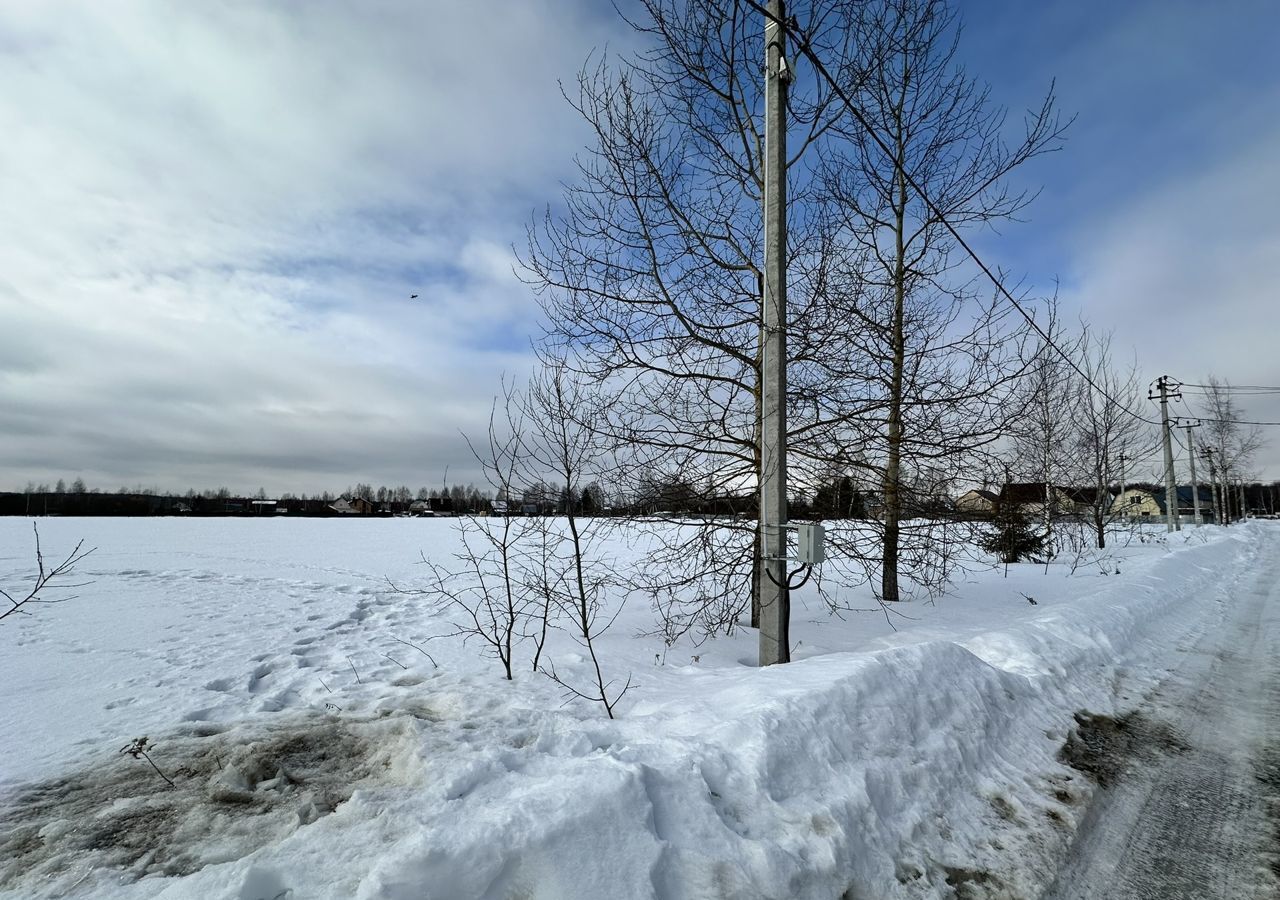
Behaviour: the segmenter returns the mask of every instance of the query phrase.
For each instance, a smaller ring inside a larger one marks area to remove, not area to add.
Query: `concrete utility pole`
[[[1170,379],[1163,374],[1156,380],[1161,409],[1161,423],[1165,465],[1166,513],[1167,531],[1172,532],[1181,528],[1178,512],[1178,501],[1176,491],[1176,483],[1173,462],[1171,431],[1172,425],[1168,413],[1168,399],[1171,394],[1180,398],[1180,394],[1170,389]],[[1149,394],[1149,399],[1154,399]]]
[[[1216,469],[1213,459],[1213,450],[1210,448],[1204,448],[1203,455],[1207,462],[1209,469],[1215,525],[1216,524],[1220,525],[1225,524],[1219,497],[1219,489]]]
[[[1192,437],[1192,428],[1201,426],[1199,422],[1185,424],[1187,439],[1187,449],[1190,468],[1190,475],[1193,503],[1193,522],[1198,528],[1202,523],[1199,496],[1199,485],[1196,477],[1194,444]]]
[[[1247,507],[1244,483],[1242,478],[1238,481],[1239,495],[1239,501],[1240,517],[1242,520],[1247,518]]]
[[[764,189],[764,289],[762,301],[761,420],[761,470],[759,510],[763,552],[760,586],[759,665],[789,662],[789,600],[786,588],[787,520],[786,453],[786,244],[786,93],[791,74],[785,58],[784,0],[770,0],[764,30],[766,55]]]
[[[1126,490],[1126,471],[1125,467],[1126,459],[1126,455],[1123,448],[1119,454],[1120,476],[1120,492],[1119,496],[1120,508],[1120,514],[1128,518],[1129,514],[1128,505],[1124,502],[1124,497]]]

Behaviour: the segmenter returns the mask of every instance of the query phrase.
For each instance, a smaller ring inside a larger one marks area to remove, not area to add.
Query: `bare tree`
[[[835,306],[848,312],[865,343],[862,379],[875,403],[869,422],[876,428],[859,436],[880,479],[883,559],[879,579],[880,594],[887,602],[900,599],[899,573],[905,559],[927,555],[928,538],[903,553],[904,523],[912,517],[914,499],[908,485],[927,468],[972,466],[977,455],[1004,434],[1014,408],[1007,400],[1023,367],[1026,327],[998,297],[982,303],[974,276],[947,226],[975,229],[1011,219],[1031,201],[1033,195],[1009,188],[1011,174],[1030,160],[1059,146],[1062,133],[1051,90],[1026,120],[1020,141],[1005,143],[1006,112],[992,104],[988,89],[967,75],[956,60],[959,34],[955,15],[944,0],[887,0],[856,5],[861,54],[844,78],[857,82],[862,121],[836,123],[843,140],[823,147],[825,185],[835,199],[848,246],[831,288],[844,296]]]
[[[812,492],[834,470],[875,480],[880,546],[870,550],[863,539],[833,542],[831,561],[851,579],[878,576],[878,594],[897,601],[901,571],[937,587],[956,563],[952,548],[938,543],[938,521],[927,517],[966,466],[980,460],[1008,424],[1006,398],[1024,365],[1025,328],[995,299],[983,300],[943,221],[974,229],[1014,216],[1031,198],[1006,187],[1012,171],[1057,144],[1060,132],[1051,94],[1029,119],[1024,139],[1006,146],[1004,111],[991,107],[986,90],[957,70],[954,19],[943,2],[816,0],[791,5],[795,30],[894,150],[886,155],[826,80],[801,71],[789,88],[788,463],[794,490]],[[524,263],[550,323],[544,345],[568,361],[569,372],[606,398],[590,428],[615,448],[619,483],[633,489],[641,477],[679,478],[702,493],[703,507],[733,507],[732,516],[651,523],[644,589],[664,616],[668,636],[730,629],[759,595],[759,536],[754,492],[759,482],[762,112],[759,9],[751,2],[641,0],[631,24],[649,45],[623,61],[596,59],[584,69],[568,98],[594,133],[562,205],[531,227]],[[929,193],[929,203],[907,184],[906,171]]]
[[[616,705],[631,686],[630,676],[620,688],[605,676],[597,645],[597,640],[621,611],[622,598],[610,617],[601,617],[601,602],[608,587],[616,582],[611,562],[601,558],[607,520],[583,517],[574,498],[586,478],[600,474],[599,444],[593,432],[578,423],[598,415],[596,396],[570,376],[562,359],[543,357],[541,370],[533,377],[523,398],[524,417],[533,426],[526,463],[532,473],[548,473],[564,482],[563,518],[544,519],[536,566],[531,569],[537,594],[544,598],[542,642],[554,609],[569,621],[568,631],[585,651],[592,667],[590,687],[584,687],[549,663],[545,673],[571,695],[602,704],[608,716],[613,719]]]
[[[523,541],[534,528],[533,519],[514,517],[504,510],[501,516],[486,518],[459,516],[456,528],[462,548],[449,564],[433,561],[423,554],[420,562],[429,570],[425,587],[407,588],[391,584],[397,592],[428,596],[436,605],[437,611],[451,623],[453,630],[441,637],[462,637],[464,642],[479,641],[487,654],[498,660],[508,681],[514,679],[514,655],[516,647],[532,633],[545,635],[545,629],[537,626],[547,608],[525,589],[530,561]],[[511,401],[514,395],[509,388],[502,408],[496,400],[490,414],[486,443],[482,448],[468,441],[474,454],[500,499],[515,494],[527,459],[527,435],[521,409]]]
[[[1058,550],[1055,540],[1055,521],[1064,511],[1065,488],[1072,485],[1083,466],[1081,445],[1078,439],[1081,417],[1080,405],[1085,396],[1086,387],[1076,371],[1058,352],[1057,347],[1074,356],[1081,352],[1083,338],[1070,339],[1056,321],[1056,309],[1051,308],[1044,328],[1049,339],[1040,343],[1033,357],[1029,370],[1019,384],[1015,407],[1017,414],[1009,429],[1014,471],[1024,480],[1037,484],[1042,492],[1040,514],[1046,558],[1052,558]]]
[[[1098,549],[1106,548],[1106,528],[1114,519],[1111,485],[1122,477],[1119,456],[1127,449],[1151,442],[1147,425],[1130,411],[1138,407],[1140,392],[1136,361],[1121,369],[1113,357],[1111,332],[1095,333],[1085,327],[1079,344],[1085,378],[1076,379],[1078,397],[1073,404],[1075,456],[1079,477],[1089,490],[1079,499],[1085,503]]]
[[[1202,415],[1201,448],[1209,450],[1223,484],[1221,508],[1224,513],[1223,522],[1230,519],[1233,504],[1238,508],[1240,518],[1246,514],[1230,486],[1234,482],[1241,482],[1251,475],[1254,456],[1265,442],[1260,426],[1245,424],[1243,413],[1236,400],[1229,382],[1210,375],[1204,385],[1185,389],[1199,392]]]
[[[83,549],[83,541],[79,541],[68,555],[55,565],[49,566],[45,560],[37,527],[33,522],[33,530],[35,541],[36,571],[30,576],[31,586],[12,592],[0,588],[0,596],[10,603],[10,607],[0,612],[0,620],[16,613],[27,613],[26,606],[30,604],[60,603],[75,599],[75,595],[50,596],[50,592],[60,592],[84,586],[90,582],[66,583],[65,578],[74,573],[75,567],[97,548]]]
[[[762,91],[759,81],[761,19],[746,3],[709,0],[642,0],[629,22],[649,46],[623,61],[597,59],[585,67],[569,100],[593,130],[593,145],[580,161],[578,182],[567,189],[561,209],[531,228],[524,262],[548,317],[546,345],[569,361],[570,371],[609,399],[589,427],[619,448],[620,477],[679,477],[711,498],[749,494],[759,482],[762,129]],[[793,292],[789,349],[790,455],[802,460],[806,444],[851,412],[837,397],[852,349],[845,320],[832,314],[814,280],[824,271],[814,260],[830,242],[819,235],[831,220],[806,211],[828,202],[813,167],[814,152],[845,114],[827,85],[811,80],[791,86],[789,192],[794,209],[790,252]],[[733,533],[727,538],[695,539],[682,554],[659,539],[677,531],[655,528],[650,593],[720,610],[709,620],[730,624],[756,600],[758,534],[754,522],[714,521],[700,527]],[[841,67],[853,60],[856,22],[847,17],[844,0],[816,0],[798,6],[812,44]],[[685,620],[709,621],[694,609]],[[703,555],[713,550],[730,552],[729,558]]]
[[[485,446],[468,442],[497,497],[492,518],[459,517],[457,529],[462,546],[449,565],[421,558],[430,573],[426,587],[395,590],[431,597],[454,627],[446,636],[480,641],[486,653],[499,661],[507,679],[514,680],[516,650],[525,640],[533,642],[532,669],[547,675],[573,696],[602,704],[610,718],[630,686],[630,677],[620,686],[606,675],[596,642],[622,608],[620,604],[607,619],[600,614],[606,589],[617,582],[611,561],[602,558],[607,520],[583,517],[573,498],[581,495],[580,484],[604,471],[596,464],[599,445],[593,432],[577,423],[592,416],[596,398],[582,383],[567,376],[563,361],[544,356],[541,368],[522,392],[504,381],[503,396],[493,402]],[[581,679],[556,668],[546,652],[549,635],[556,629],[567,631],[585,651],[592,665],[588,687]],[[462,502],[466,489],[441,492]]]

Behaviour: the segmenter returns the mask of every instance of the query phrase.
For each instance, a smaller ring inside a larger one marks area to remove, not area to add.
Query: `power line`
[[[1245,421],[1234,419],[1225,419],[1206,417],[1200,417],[1200,421],[1204,422],[1219,423],[1225,423],[1239,425],[1264,426],[1280,426],[1280,422]]]
[[[1244,392],[1265,393],[1280,393],[1280,386],[1240,385],[1225,383],[1214,385],[1183,383],[1182,386],[1226,393]]]
[[[748,5],[772,21],[778,22],[784,31],[792,37],[796,45],[862,128],[874,141],[934,216],[1004,298],[1013,306],[1049,347],[1056,351],[1080,377],[1108,401],[1135,419],[1150,425],[1160,424],[1137,413],[1096,384],[1070,356],[1058,346],[996,276],[945,216],[902,163],[896,158],[888,144],[875,130],[860,109],[830,74],[804,36],[796,34],[797,30],[790,22],[780,22],[757,0],[747,0]]]
[[[1260,391],[1256,392],[1247,392],[1233,393],[1230,400],[1241,400],[1249,398],[1267,398],[1280,395],[1280,391],[1275,392],[1265,391]],[[1203,399],[1212,399],[1215,395],[1209,392],[1192,390],[1184,391],[1190,396]]]
[[[1162,450],[1162,444],[1158,442],[1139,454],[1131,454],[1127,451],[1123,451],[1123,459],[1125,464],[1138,464],[1146,461]]]
[[[1280,390],[1260,390],[1252,391],[1232,389],[1229,393],[1233,397],[1252,397],[1273,395],[1280,394]],[[1198,396],[1215,396],[1213,391],[1200,390],[1192,388],[1188,392]]]
[[[1136,462],[1145,460],[1149,458],[1162,450],[1162,439],[1156,436],[1141,453],[1130,453],[1126,448],[1122,447],[1122,452],[1124,452],[1127,460]]]

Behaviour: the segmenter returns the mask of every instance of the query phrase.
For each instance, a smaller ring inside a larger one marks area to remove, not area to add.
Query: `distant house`
[[[454,502],[451,497],[445,496],[443,497],[434,497],[413,501],[408,508],[409,514],[414,516],[431,517],[446,517],[455,515]]]
[[[1055,515],[1074,514],[1076,510],[1076,503],[1071,494],[1066,488],[1048,485],[1044,482],[1011,483],[1003,484],[997,502],[997,507],[1005,507],[1006,503],[1016,506],[1023,515],[1032,518],[1043,518],[1046,513],[1046,505],[1050,506],[1049,512]]]
[[[416,500],[411,503],[409,507],[409,513],[414,516],[425,517],[435,516],[429,500]]]
[[[1166,514],[1166,490],[1149,490],[1142,488],[1129,488],[1115,499],[1111,508],[1114,515],[1130,518],[1163,518]],[[1191,486],[1183,485],[1176,488],[1177,503],[1179,516],[1190,519],[1194,514],[1194,494]],[[1199,490],[1200,510],[1202,519],[1207,522],[1213,521],[1213,498],[1211,489],[1201,486]]]
[[[1190,518],[1194,516],[1195,500],[1195,490],[1190,484],[1176,487],[1179,516]],[[1213,493],[1211,488],[1201,486],[1198,488],[1200,513],[1203,521],[1208,522],[1213,522]]]
[[[980,489],[975,489],[962,494],[954,501],[957,511],[967,514],[985,516],[993,514],[999,501],[998,495],[990,490]]]
[[[1114,515],[1126,518],[1152,518],[1164,515],[1163,492],[1161,492],[1158,500],[1155,492],[1141,488],[1128,488],[1116,497],[1112,504],[1111,510]]]
[[[374,503],[362,497],[353,497],[351,498],[341,498],[331,505],[330,509],[341,515],[371,515],[375,512]]]
[[[490,507],[490,515],[495,516],[507,516],[511,514],[511,509],[507,500],[491,500],[489,505]]]
[[[1093,508],[1100,494],[1096,487],[1077,487],[1063,489],[1077,511],[1084,511]]]

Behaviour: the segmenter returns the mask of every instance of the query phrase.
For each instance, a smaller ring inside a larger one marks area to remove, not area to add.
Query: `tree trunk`
[[[1105,549],[1106,543],[1105,531],[1108,517],[1110,510],[1108,501],[1110,496],[1105,479],[1100,479],[1096,489],[1095,501],[1093,505],[1094,519],[1098,549]]]
[[[892,330],[892,363],[887,430],[887,455],[883,487],[884,531],[881,592],[884,602],[897,602],[900,598],[898,579],[898,556],[900,536],[901,498],[901,450],[903,439],[902,407],[905,358],[905,336],[904,332],[906,272],[905,223],[907,200],[907,188],[904,169],[905,151],[901,125],[899,121],[897,148],[898,152],[897,191],[894,228],[895,238],[895,269],[893,281],[894,299]]]

